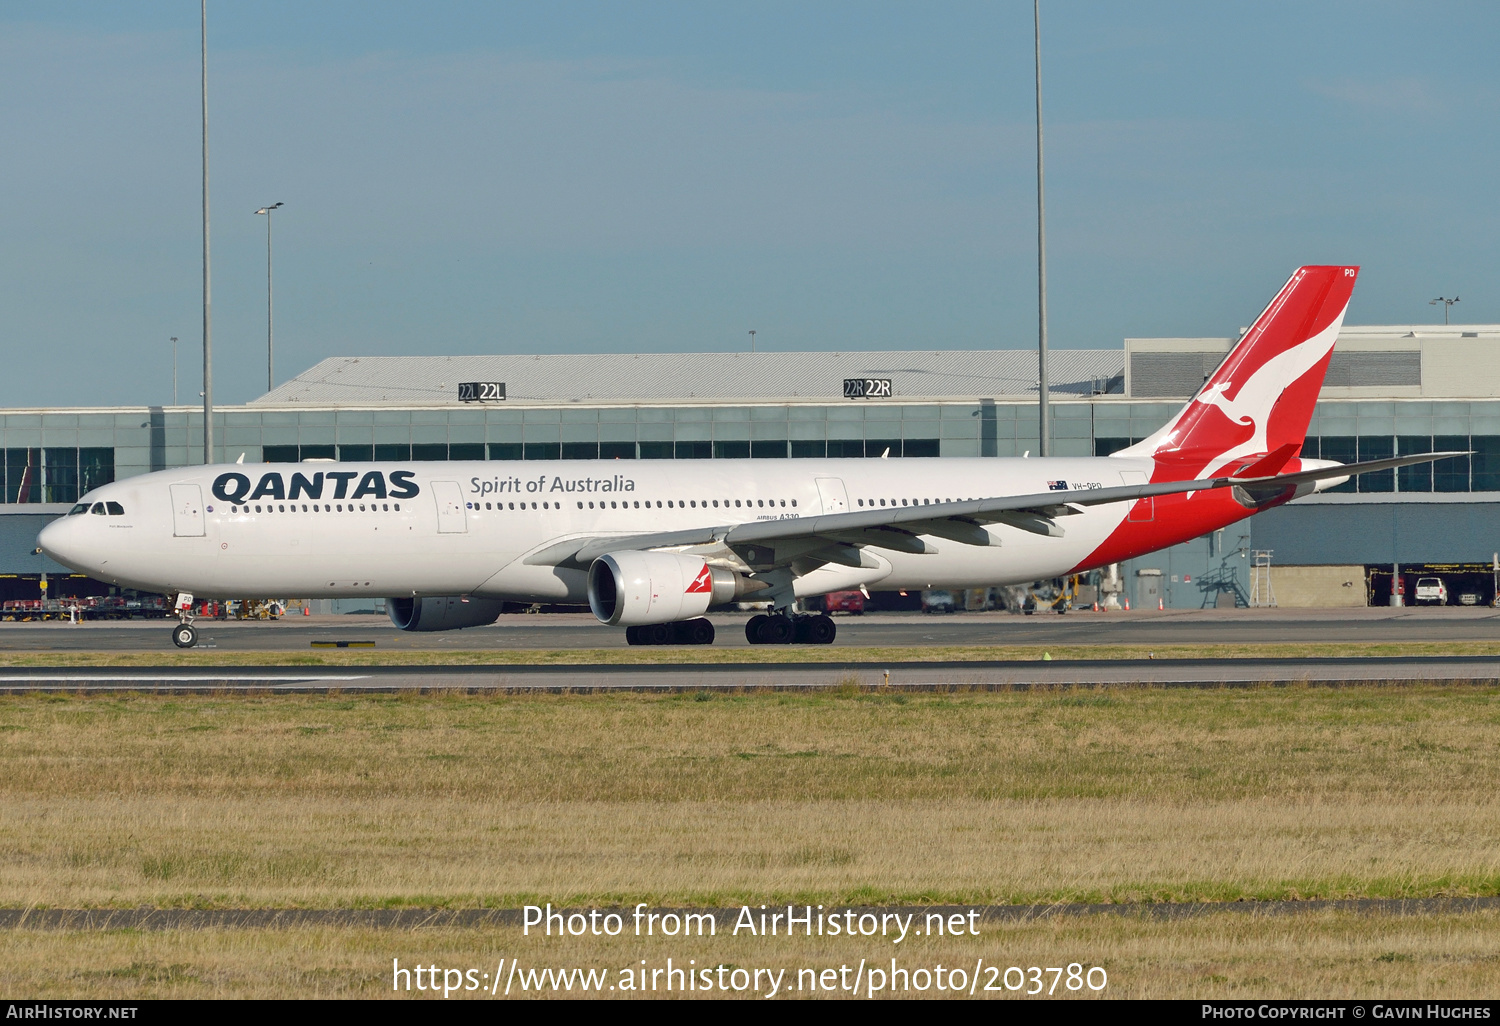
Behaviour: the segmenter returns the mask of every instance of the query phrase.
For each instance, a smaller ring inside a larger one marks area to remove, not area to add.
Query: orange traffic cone
[[[1158,607],[1159,611],[1164,611],[1164,598],[1159,597],[1158,603]]]
[[[1124,602],[1124,611],[1130,611],[1130,602],[1127,596]]]
[[[310,610],[308,606],[304,606],[303,612],[305,617],[306,616],[310,615]]]

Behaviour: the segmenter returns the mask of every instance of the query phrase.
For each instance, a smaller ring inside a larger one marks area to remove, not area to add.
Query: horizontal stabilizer
[[[1287,443],[1276,450],[1236,472],[1233,477],[1244,478],[1275,475],[1297,454],[1301,447],[1301,443]]]

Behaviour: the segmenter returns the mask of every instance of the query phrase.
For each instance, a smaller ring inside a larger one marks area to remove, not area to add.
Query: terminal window
[[[4,503],[75,503],[80,496],[95,488],[113,481],[115,476],[113,447],[28,447],[4,449]]]

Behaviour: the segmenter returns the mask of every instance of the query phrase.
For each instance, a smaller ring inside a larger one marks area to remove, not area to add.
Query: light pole
[[[1037,156],[1038,236],[1038,274],[1039,333],[1038,346],[1039,368],[1039,455],[1046,458],[1050,453],[1049,390],[1047,359],[1048,351],[1044,184],[1042,101],[1042,85],[1040,51],[1039,0],[1034,0],[1034,23],[1036,90]]]
[[[204,380],[203,399],[204,465],[213,463],[214,446],[212,380],[210,240],[209,169],[206,28],[206,0],[201,0],[201,58],[202,146],[202,212],[203,234],[203,368]]]
[[[755,353],[755,340],[756,330],[752,329],[749,332],[751,347],[751,352]]]
[[[1449,299],[1444,297],[1439,297],[1429,301],[1429,305],[1436,305],[1440,303],[1444,304],[1444,325],[1449,324],[1451,306],[1461,300],[1456,294],[1454,298]]]
[[[173,346],[173,406],[178,405],[178,338],[174,335],[170,340]]]
[[[268,392],[274,388],[273,311],[272,270],[272,212],[284,205],[281,201],[271,205],[257,209],[254,214],[267,216],[267,296],[268,350]]]

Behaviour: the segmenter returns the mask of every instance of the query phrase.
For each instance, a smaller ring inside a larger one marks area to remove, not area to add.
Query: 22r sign
[[[844,379],[844,397],[849,399],[872,398],[889,398],[893,396],[892,379],[854,378],[856,379]]]

